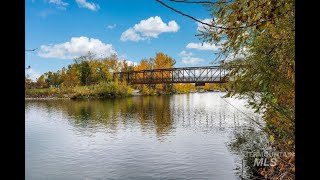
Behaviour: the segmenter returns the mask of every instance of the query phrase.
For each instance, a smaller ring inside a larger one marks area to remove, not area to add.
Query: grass
[[[26,89],[25,92],[25,96],[28,98],[70,98],[74,99],[85,98],[112,98],[118,96],[129,96],[132,94],[133,90],[131,87],[124,84],[116,85],[112,82],[100,82],[100,83],[96,85],[87,86],[65,87],[57,88],[51,87],[53,88],[33,89]]]

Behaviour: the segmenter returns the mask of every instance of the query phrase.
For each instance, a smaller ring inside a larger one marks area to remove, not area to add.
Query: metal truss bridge
[[[161,69],[143,70],[123,72],[117,72],[113,74],[114,81],[116,78],[120,81],[125,81],[129,84],[160,84],[183,83],[194,83],[198,86],[204,86],[205,83],[224,83],[228,81],[228,75],[229,71],[218,66],[206,66],[202,67],[195,67],[173,68]]]

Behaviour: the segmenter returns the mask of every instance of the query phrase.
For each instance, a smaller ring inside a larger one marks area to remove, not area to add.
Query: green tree
[[[48,86],[45,80],[45,75],[41,75],[37,80],[37,87],[42,88],[44,88]]]

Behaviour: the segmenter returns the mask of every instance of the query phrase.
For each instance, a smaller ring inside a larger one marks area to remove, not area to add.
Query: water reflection
[[[90,179],[94,178],[103,179],[109,178],[118,179],[157,179],[161,178],[168,179],[237,179],[236,158],[232,152],[228,152],[227,144],[236,130],[249,127],[254,129],[255,126],[242,112],[255,118],[260,118],[250,110],[244,107],[244,101],[229,99],[225,99],[239,109],[236,109],[220,98],[225,93],[203,93],[201,94],[190,94],[167,96],[156,96],[124,98],[111,100],[81,100],[77,101],[63,100],[38,100],[26,101],[26,149],[27,179],[41,179],[45,177],[57,179],[63,179],[70,176],[74,179],[86,177]],[[131,175],[125,173],[127,170]]]
[[[124,98],[112,100],[80,100],[76,101],[64,100],[29,100],[26,104],[26,111],[34,106],[38,108],[45,109],[47,113],[60,112],[66,115],[71,125],[80,131],[87,130],[94,128],[100,129],[103,127],[111,132],[116,133],[119,128],[129,128],[133,125],[138,124],[143,132],[150,131],[154,131],[157,136],[160,137],[168,134],[176,128],[178,124],[184,127],[189,127],[202,128],[202,130],[216,130],[223,131],[227,128],[234,128],[247,126],[251,127],[255,125],[249,119],[244,117],[242,113],[225,103],[221,102],[221,99],[212,98],[216,102],[212,102],[205,98],[209,96],[197,97],[194,95],[186,94],[188,95],[162,96],[157,97],[153,96]],[[248,114],[253,114],[247,108]],[[258,119],[257,114],[254,118]]]

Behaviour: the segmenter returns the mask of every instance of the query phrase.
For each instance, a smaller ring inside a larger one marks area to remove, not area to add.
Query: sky
[[[162,52],[169,55],[176,60],[176,67],[200,66],[211,65],[215,57],[214,52],[218,52],[218,47],[207,43],[203,44],[201,40],[196,35],[199,29],[204,28],[200,24],[169,9],[154,0],[25,0],[25,49],[28,50],[38,48],[34,51],[25,51],[25,63],[26,67],[31,66],[31,68],[26,70],[26,75],[28,75],[34,80],[42,74],[49,71],[56,71],[73,63],[73,59],[85,54],[89,51],[94,53],[99,57],[105,57],[115,53],[121,59],[125,59],[134,63],[139,63],[141,59],[146,58],[154,57],[157,52]],[[175,8],[193,16],[205,22],[210,22],[210,12],[204,7],[198,4],[187,4],[170,2],[167,0],[162,1]]]

